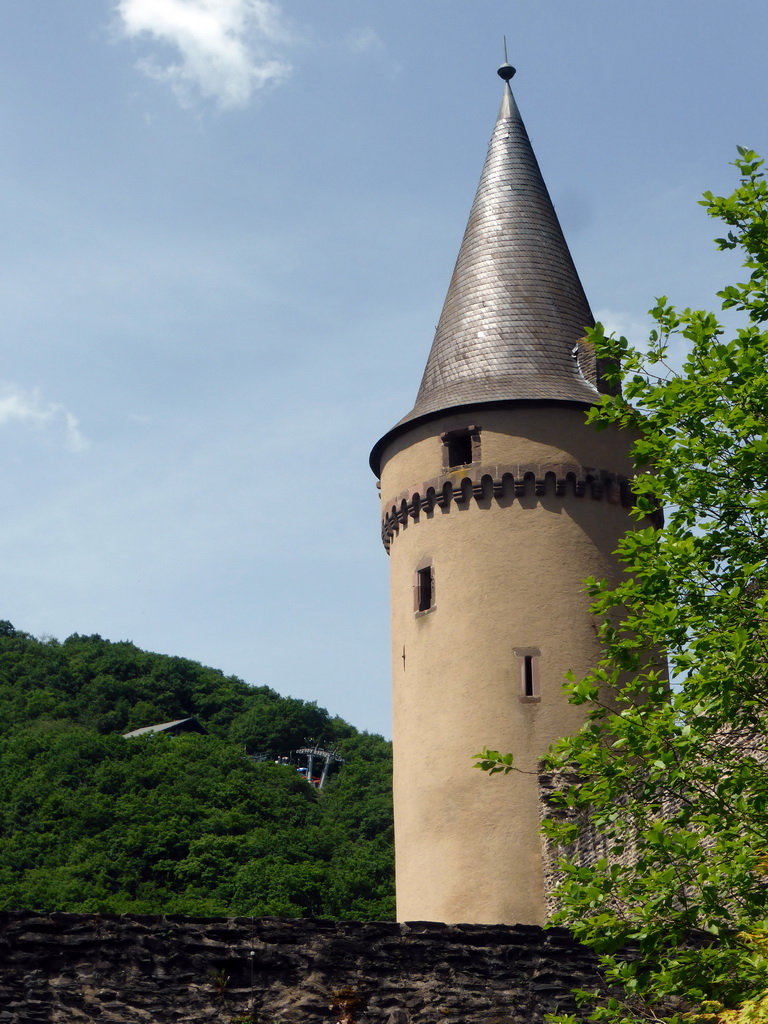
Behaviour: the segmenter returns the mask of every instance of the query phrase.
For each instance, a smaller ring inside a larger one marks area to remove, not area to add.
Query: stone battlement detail
[[[382,540],[387,551],[395,536],[411,522],[417,522],[422,515],[431,516],[436,509],[447,513],[452,503],[465,508],[473,498],[478,505],[488,507],[491,501],[507,502],[527,496],[584,497],[629,507],[634,503],[629,481],[626,477],[606,470],[572,464],[517,465],[470,467],[446,473],[400,494],[385,504],[387,510],[382,519]]]

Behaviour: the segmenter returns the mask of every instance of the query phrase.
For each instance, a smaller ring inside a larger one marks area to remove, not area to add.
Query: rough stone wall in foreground
[[[212,919],[138,916],[0,913],[0,1022],[7,1024],[108,1024],[191,1024],[235,1021],[252,1011],[255,1024],[319,1024],[340,1019],[330,1005],[340,992],[360,1001],[354,1017],[361,1024],[537,1024],[553,1010],[572,1010],[571,987],[588,985],[594,977],[592,957],[562,930],[545,931],[534,926],[502,926],[333,922],[263,918]]]

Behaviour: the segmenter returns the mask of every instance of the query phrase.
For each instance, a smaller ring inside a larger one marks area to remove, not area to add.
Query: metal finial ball
[[[516,69],[512,65],[507,62],[505,62],[498,68],[497,73],[504,81],[509,82],[516,73]]]

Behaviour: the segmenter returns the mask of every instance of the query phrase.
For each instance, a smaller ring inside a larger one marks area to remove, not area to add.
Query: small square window
[[[472,457],[472,441],[471,437],[468,433],[454,436],[450,438],[446,441],[449,466],[453,467],[471,464],[473,460]]]
[[[444,446],[444,468],[449,469],[473,464],[480,461],[480,436],[479,429],[473,425],[463,429],[447,432],[440,436]]]

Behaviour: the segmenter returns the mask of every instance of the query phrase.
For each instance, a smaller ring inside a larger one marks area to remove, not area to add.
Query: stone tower
[[[620,571],[613,554],[629,523],[627,439],[612,431],[596,432],[585,424],[585,413],[605,389],[599,367],[582,339],[592,315],[509,85],[514,69],[505,63],[503,99],[456,264],[414,408],[376,443],[370,459],[381,486],[383,539],[390,555],[394,768],[398,919],[475,923],[543,923],[544,888],[536,762],[554,740],[577,730],[583,717],[561,692],[565,673],[584,674],[597,660],[596,631],[582,583],[588,575],[615,579]],[[484,746],[512,752],[522,773],[489,777],[473,768],[472,755]]]

